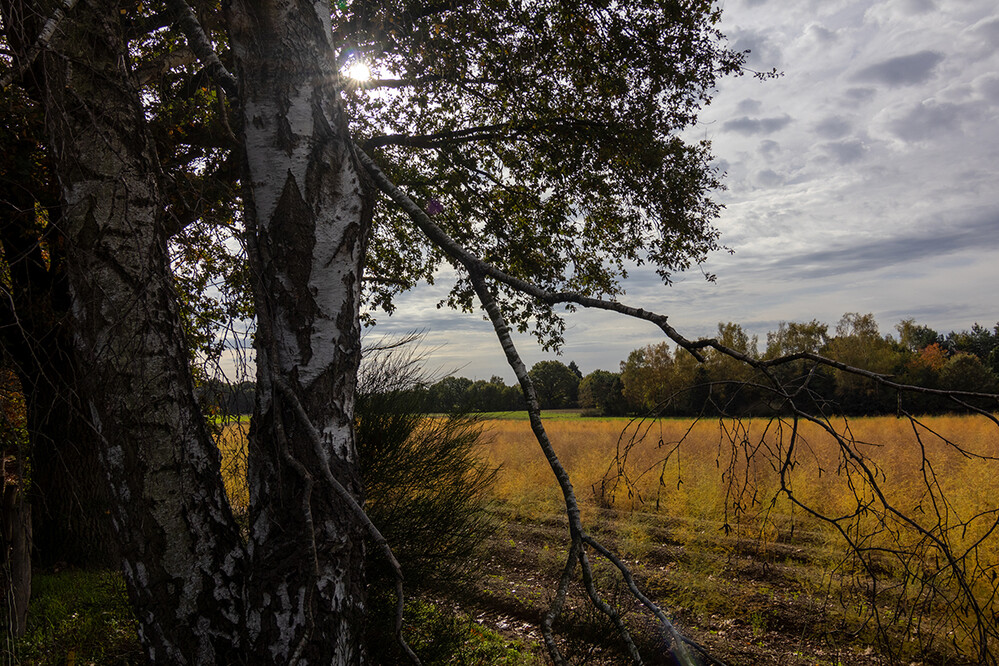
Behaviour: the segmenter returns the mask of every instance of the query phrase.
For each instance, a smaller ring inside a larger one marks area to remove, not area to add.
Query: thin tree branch
[[[29,49],[24,59],[18,61],[17,66],[0,81],[0,88],[6,88],[16,79],[20,79],[37,57],[49,44],[59,24],[65,17],[66,13],[72,10],[79,0],[64,0],[61,7],[56,8],[52,15],[45,23],[35,41]]]
[[[221,62],[192,8],[183,0],[167,0],[168,8],[173,12],[175,21],[187,40],[188,45],[205,67],[206,72],[230,95],[235,95],[239,87],[236,79]]]
[[[804,359],[852,374],[869,378],[886,387],[913,392],[957,398],[973,398],[999,400],[999,394],[934,389],[894,382],[886,375],[859,368],[810,352],[795,353],[768,360],[761,360],[741,351],[725,346],[716,339],[689,340],[670,325],[666,316],[617,302],[591,297],[575,292],[554,292],[522,279],[509,275],[497,267],[474,256],[436,224],[409,196],[389,180],[373,160],[359,146],[354,150],[359,160],[372,177],[379,189],[404,210],[421,230],[454,261],[464,266],[467,271],[488,276],[520,292],[533,297],[548,305],[574,304],[593,309],[612,311],[652,323],[659,327],[667,337],[694,356],[699,361],[704,362],[703,349],[712,349],[765,373],[771,368]]]

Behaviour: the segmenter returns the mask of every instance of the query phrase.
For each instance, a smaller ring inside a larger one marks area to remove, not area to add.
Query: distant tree
[[[570,361],[568,367],[579,379],[583,379],[583,374],[575,362],[576,361]]]
[[[929,346],[943,341],[943,337],[936,331],[926,326],[916,324],[914,319],[909,318],[903,320],[895,327],[899,334],[899,342],[902,348],[908,351],[915,352],[920,351]]]
[[[999,322],[991,331],[975,322],[970,331],[952,332],[947,335],[944,343],[950,353],[963,352],[974,354],[994,372],[999,374]]]
[[[441,413],[447,413],[466,410],[470,408],[468,402],[471,388],[473,384],[472,380],[462,377],[446,376],[433,385],[428,389],[429,399],[427,407],[431,411]]]
[[[792,322],[780,322],[777,331],[767,333],[767,347],[763,357],[768,359],[801,352],[810,352],[817,353],[829,342],[828,325],[814,320],[808,323]]]
[[[568,366],[558,361],[550,360],[537,362],[528,373],[533,383],[542,409],[555,409],[571,407],[577,405],[579,378]]]
[[[728,414],[739,414],[753,409],[760,400],[758,392],[746,383],[756,374],[752,368],[732,357],[711,349],[706,355],[705,369],[711,385],[711,398],[715,407]],[[738,323],[718,323],[717,339],[725,346],[754,359],[759,357],[757,337],[748,335]]]
[[[873,314],[846,313],[837,325],[835,338],[830,341],[826,351],[829,357],[844,364],[885,375],[893,374],[901,365],[903,358],[891,339],[882,337]],[[848,413],[879,413],[892,409],[895,396],[867,378],[853,374],[837,372],[835,396],[840,407]]]
[[[828,325],[814,319],[809,322],[780,322],[776,331],[767,332],[767,348],[763,355],[763,359],[772,359],[796,353],[820,353],[829,341]],[[772,369],[773,376],[795,390],[808,389],[799,395],[798,402],[803,405],[808,404],[814,408],[832,396],[833,377],[829,370],[818,366],[813,361],[801,359]],[[787,407],[778,400],[771,406],[781,411]]]
[[[999,390],[999,382],[996,375],[984,364],[978,356],[970,353],[958,352],[950,357],[943,365],[939,372],[941,388],[948,390],[987,393],[993,393]]]
[[[671,402],[680,389],[674,371],[674,362],[672,350],[668,343],[662,342],[633,350],[620,365],[620,379],[622,383],[622,393],[630,409],[637,411],[647,411],[655,409],[669,411],[676,408]]]
[[[598,369],[583,377],[579,386],[579,406],[586,409],[591,409],[601,415],[620,415],[627,412],[627,404],[623,395],[623,385],[621,381],[620,374]]]

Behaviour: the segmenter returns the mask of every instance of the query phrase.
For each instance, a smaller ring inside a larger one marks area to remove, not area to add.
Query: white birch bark
[[[126,582],[138,615],[140,637],[152,662],[177,664],[228,662],[240,642],[244,551],[224,494],[219,471],[219,454],[195,398],[168,260],[163,205],[157,182],[158,163],[146,130],[137,88],[127,68],[127,49],[121,33],[119,6],[104,0],[83,0],[65,20],[44,59],[46,120],[64,205],[59,222],[69,242],[66,250],[75,339],[87,398],[85,409],[98,439],[112,499],[111,518],[121,544]]]
[[[243,192],[251,259],[257,275],[257,336],[258,400],[249,451],[251,582],[248,593],[253,640],[261,653],[277,661],[348,664],[363,660],[362,635],[364,605],[363,526],[320,471],[328,466],[338,483],[360,498],[353,430],[353,402],[360,343],[358,312],[362,269],[371,217],[371,193],[357,164],[338,101],[337,78],[330,41],[330,9],[324,3],[236,2],[229,7],[230,29],[239,82],[245,159]],[[296,394],[323,441],[317,452],[308,428],[296,416],[293,405],[273,388],[275,375]]]

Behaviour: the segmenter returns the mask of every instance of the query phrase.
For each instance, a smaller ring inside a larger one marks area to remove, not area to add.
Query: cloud
[[[940,103],[933,100],[928,100],[919,103],[900,116],[889,122],[889,131],[897,137],[909,142],[929,140],[956,129],[966,120],[974,116],[975,112],[973,104]]]
[[[725,122],[722,126],[722,130],[734,132],[746,135],[765,134],[770,134],[786,127],[792,120],[790,116],[786,114],[780,117],[758,118],[752,118],[745,116]]]
[[[767,35],[751,30],[735,30],[730,32],[729,37],[732,50],[737,52],[750,51],[746,64],[756,69],[765,70],[780,66],[782,61],[782,50]]]
[[[822,146],[840,165],[846,165],[857,161],[861,159],[867,151],[867,146],[860,139],[851,139],[847,140],[827,143]]]
[[[857,81],[883,84],[893,87],[921,84],[928,80],[936,66],[944,59],[943,55],[935,51],[925,50],[913,54],[891,58],[872,65],[857,72],[852,78]]]
[[[737,112],[745,114],[754,114],[759,112],[762,106],[762,104],[760,100],[750,98],[746,98],[739,102],[737,106]]]
[[[768,188],[777,187],[785,182],[785,178],[771,169],[766,169],[757,173],[756,181],[763,187]]]
[[[848,134],[851,129],[851,123],[843,118],[833,116],[829,116],[815,124],[814,128],[815,132],[824,138],[831,139],[838,139]]]
[[[975,25],[972,30],[983,38],[990,45],[994,47],[999,46],[999,17],[996,17],[984,20]]]
[[[950,225],[940,222],[930,225],[917,232],[908,234],[850,244],[779,259],[775,264],[800,278],[834,278],[850,273],[865,272],[903,264],[915,267],[923,260],[968,250],[999,249],[999,234],[994,233],[999,223],[999,213],[990,210],[980,214],[977,218]],[[776,267],[772,264],[760,269],[769,271]]]
[[[865,102],[869,101],[874,97],[876,92],[874,88],[860,87],[855,87],[845,90],[845,96],[850,100],[856,102]]]
[[[771,159],[781,152],[780,144],[775,141],[767,139],[760,142],[758,149],[758,152],[766,158]]]
[[[825,45],[834,42],[836,39],[836,33],[820,25],[813,23],[808,26],[805,31],[805,35],[811,39],[816,43]]]
[[[972,83],[980,95],[989,103],[994,106],[999,105],[999,75],[993,74],[989,74],[978,78]]]

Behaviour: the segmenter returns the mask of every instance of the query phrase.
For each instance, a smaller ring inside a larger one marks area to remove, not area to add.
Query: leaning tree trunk
[[[363,658],[363,531],[335,484],[360,497],[353,428],[354,390],[360,354],[359,300],[362,267],[370,226],[372,195],[355,160],[338,98],[336,73],[330,39],[330,7],[325,3],[234,2],[229,7],[231,41],[237,61],[245,152],[244,203],[250,241],[249,252],[257,280],[257,402],[249,449],[250,529],[249,625],[260,656],[279,661],[301,657],[304,663],[358,664]]]
[[[219,472],[219,455],[195,399],[168,261],[163,203],[156,180],[157,161],[148,135],[136,85],[127,68],[127,49],[120,26],[121,6],[110,0],[82,0],[61,26],[62,35],[53,41],[44,62],[46,120],[64,205],[61,222],[65,236],[76,349],[86,395],[85,413],[100,442],[100,453],[109,481],[112,520],[120,542],[126,583],[138,614],[140,636],[151,660],[166,663],[231,663],[232,647],[239,643],[242,609],[241,571],[244,551],[226,500]]]

